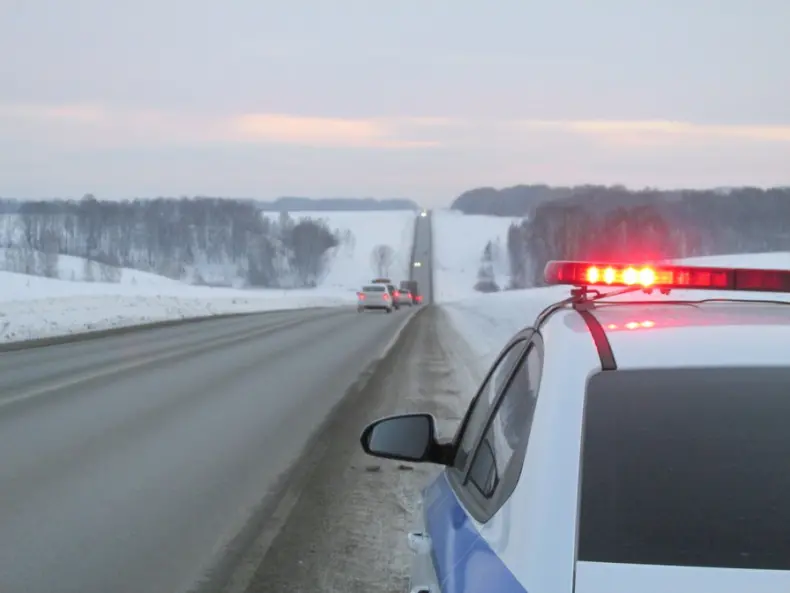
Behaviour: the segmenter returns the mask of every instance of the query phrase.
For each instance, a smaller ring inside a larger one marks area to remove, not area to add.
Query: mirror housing
[[[430,414],[418,413],[392,416],[379,419],[368,425],[363,431],[360,438],[362,448],[365,453],[375,457],[419,463],[424,462],[451,465],[451,445],[437,442],[435,418]]]

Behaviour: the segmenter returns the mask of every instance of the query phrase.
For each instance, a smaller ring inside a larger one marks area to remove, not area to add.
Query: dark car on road
[[[412,296],[413,303],[417,305],[422,304],[423,298],[419,291],[418,285],[417,281],[413,280],[405,280],[400,282],[400,289],[410,292]]]

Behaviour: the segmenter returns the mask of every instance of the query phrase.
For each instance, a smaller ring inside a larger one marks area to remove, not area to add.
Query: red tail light
[[[364,293],[358,293],[358,296],[359,300],[365,300],[365,297]]]
[[[386,300],[389,300],[389,295],[388,293],[384,293],[383,297],[385,301]]]

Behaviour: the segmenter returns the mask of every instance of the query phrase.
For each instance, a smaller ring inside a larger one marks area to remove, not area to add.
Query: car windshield
[[[385,291],[385,287],[380,285],[373,285],[369,286],[365,286],[363,289],[363,292],[383,292]]]
[[[592,377],[588,385],[584,430],[580,525],[578,559],[599,562],[788,570],[790,566],[790,538],[786,535],[790,519],[790,368],[749,368],[727,369],[701,368],[602,372]]]

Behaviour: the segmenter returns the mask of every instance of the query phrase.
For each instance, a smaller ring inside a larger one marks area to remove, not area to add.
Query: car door
[[[431,543],[432,558],[437,580],[445,593],[456,593],[478,591],[496,591],[487,587],[486,581],[478,582],[473,580],[492,569],[502,569],[490,552],[486,555],[477,525],[490,519],[507,498],[505,488],[515,485],[514,470],[509,470],[510,460],[519,457],[511,453],[501,470],[497,464],[498,457],[503,457],[501,440],[505,433],[498,436],[490,428],[500,408],[503,395],[509,393],[516,371],[521,368],[527,352],[534,351],[534,332],[530,328],[515,336],[499,355],[470,406],[454,441],[456,451],[454,465],[446,470],[425,492],[425,523]],[[524,385],[518,384],[513,389],[516,394]],[[504,407],[502,413],[511,408]],[[484,493],[476,492],[482,488]]]

